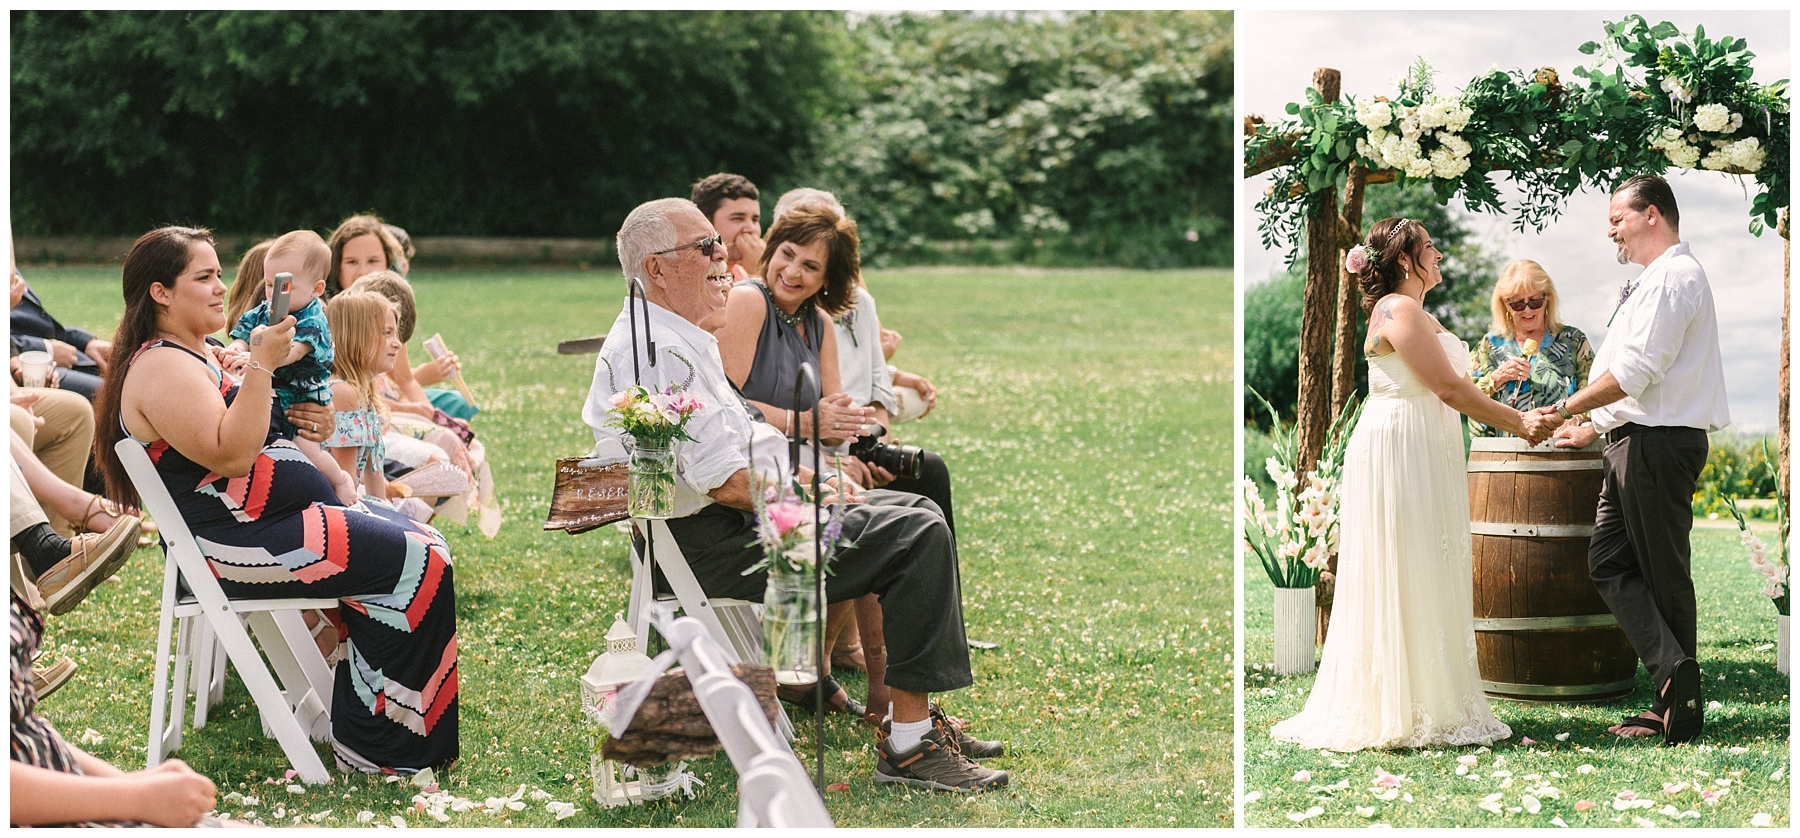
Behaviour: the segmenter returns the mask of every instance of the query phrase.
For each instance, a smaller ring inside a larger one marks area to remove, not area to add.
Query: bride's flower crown
[[[1350,248],[1345,257],[1344,267],[1349,273],[1361,275],[1380,261],[1380,251],[1371,245],[1366,243],[1356,245]],[[1409,218],[1402,217],[1385,238],[1382,245],[1383,250],[1408,225],[1413,221]]]

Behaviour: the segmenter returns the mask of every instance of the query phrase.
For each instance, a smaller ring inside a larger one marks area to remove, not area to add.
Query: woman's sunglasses
[[[1542,308],[1545,304],[1545,297],[1541,296],[1537,296],[1526,300],[1512,301],[1508,301],[1507,304],[1513,312],[1522,312],[1528,308],[1535,311]]]
[[[704,258],[713,259],[715,248],[721,246],[723,240],[722,235],[715,234],[695,242],[660,251],[654,251],[652,255],[662,255],[692,248],[699,248]]]

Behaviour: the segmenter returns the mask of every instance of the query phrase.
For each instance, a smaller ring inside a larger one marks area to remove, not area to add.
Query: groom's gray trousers
[[[1654,696],[1679,660],[1697,657],[1697,608],[1691,570],[1692,495],[1707,458],[1708,440],[1704,430],[1686,427],[1645,426],[1628,423],[1607,434],[1602,487],[1589,554],[1590,576],[1638,655],[1650,670]]]

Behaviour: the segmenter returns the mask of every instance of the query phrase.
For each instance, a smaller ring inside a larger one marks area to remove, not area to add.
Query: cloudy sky
[[[1580,43],[1603,38],[1603,21],[1620,19],[1624,13],[1553,12],[1238,12],[1236,20],[1237,110],[1278,121],[1289,101],[1301,101],[1317,66],[1341,70],[1343,93],[1361,98],[1396,93],[1395,82],[1415,59],[1423,56],[1437,71],[1437,90],[1450,93],[1489,69],[1555,67],[1566,82],[1574,79],[1571,69],[1593,60],[1577,51]],[[1771,230],[1756,238],[1747,232],[1752,183],[1713,172],[1693,171],[1669,177],[1682,211],[1682,233],[1709,274],[1717,308],[1734,429],[1769,432],[1775,426],[1783,252],[1782,239]],[[1531,258],[1542,264],[1557,284],[1565,320],[1585,330],[1598,346],[1618,287],[1642,268],[1617,265],[1605,236],[1606,194],[1578,193],[1555,224],[1542,233],[1515,233],[1509,217],[1479,216],[1471,223],[1485,246],[1504,259]],[[1714,40],[1728,34],[1748,39],[1759,83],[1790,78],[1790,15],[1779,12],[1646,12],[1649,21],[1669,20],[1688,33],[1699,23]],[[1282,267],[1282,254],[1265,251],[1259,242],[1254,204],[1270,183],[1267,175],[1242,182],[1239,227],[1244,282],[1260,283]]]

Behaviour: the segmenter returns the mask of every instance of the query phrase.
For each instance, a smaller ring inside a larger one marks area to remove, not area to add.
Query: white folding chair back
[[[751,690],[731,673],[728,651],[708,634],[703,624],[691,616],[671,619],[659,618],[655,624],[678,654],[698,702],[739,775],[739,827],[832,827],[833,823],[804,767],[770,725]]]
[[[306,609],[335,607],[334,598],[228,599],[143,448],[130,438],[121,440],[115,449],[147,512],[158,522],[166,554],[146,766],[155,766],[180,745],[186,689],[191,685],[196,695],[196,728],[204,723],[205,708],[222,692],[223,660],[217,659],[215,643],[239,674],[261,715],[265,734],[275,738],[304,783],[329,783],[330,775],[308,737],[328,738],[331,674],[314,645],[300,615]],[[185,578],[192,595],[178,600],[177,577]],[[177,621],[181,623],[178,654],[172,662],[171,647]],[[260,654],[251,633],[262,643]]]
[[[659,597],[655,595],[650,568],[634,543],[631,549],[633,583],[626,621],[637,635],[640,649],[648,649],[649,628],[673,620],[677,609],[696,619],[718,645],[729,663],[762,662],[764,658],[760,605],[751,601],[708,597],[701,587],[665,521],[634,518],[633,523],[647,531],[654,544],[654,557],[673,593]],[[794,735],[792,725],[784,710],[778,710],[777,728],[784,738],[791,741]]]

